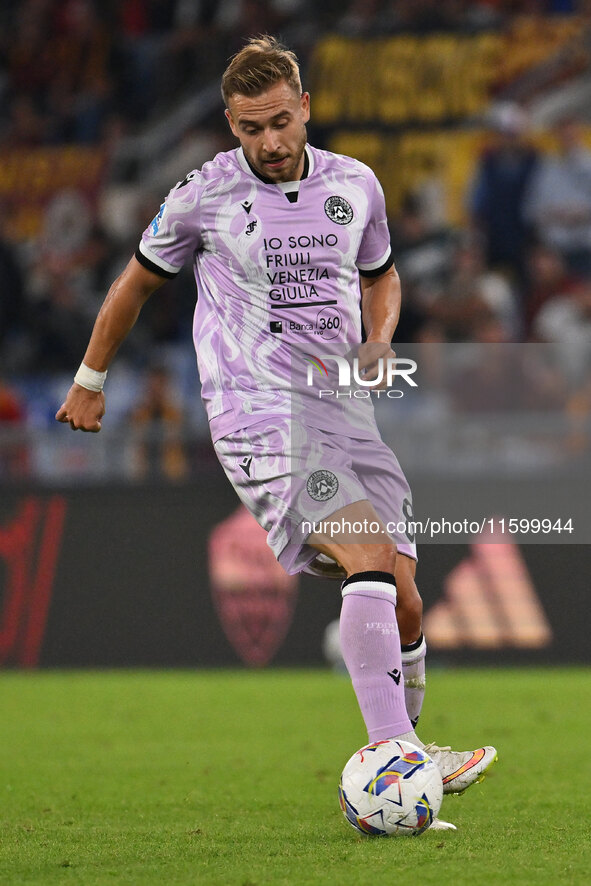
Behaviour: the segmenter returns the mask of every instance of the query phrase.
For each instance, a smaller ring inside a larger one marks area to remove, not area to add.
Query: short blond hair
[[[284,79],[300,96],[302,92],[298,61],[295,53],[284,46],[275,38],[269,35],[264,35],[259,37],[250,39],[243,49],[233,56],[222,77],[221,88],[223,99],[227,107],[229,98],[236,94],[251,96],[258,95]]]

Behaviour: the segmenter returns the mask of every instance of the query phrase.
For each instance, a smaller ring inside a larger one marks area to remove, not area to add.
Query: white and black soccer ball
[[[443,796],[442,778],[439,769],[427,753],[409,742],[390,739],[373,743],[358,750],[345,765],[339,785],[339,799],[342,811],[351,825],[363,834],[378,836],[417,836],[427,829],[439,812]]]

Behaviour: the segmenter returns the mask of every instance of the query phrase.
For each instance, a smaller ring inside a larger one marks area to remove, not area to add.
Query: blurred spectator
[[[348,36],[361,37],[379,36],[383,29],[384,0],[352,0],[343,16],[337,23],[337,30]]]
[[[24,296],[24,277],[20,266],[16,258],[14,245],[9,242],[5,235],[6,215],[0,205],[0,283],[1,287],[0,308],[0,370],[9,358],[9,354],[12,345],[25,328],[26,314]]]
[[[99,306],[104,296],[109,266],[109,252],[107,238],[93,221],[90,209],[83,196],[74,190],[59,192],[48,205],[45,214],[42,233],[38,241],[34,258],[29,269],[26,295],[28,306],[26,320],[32,342],[31,369],[69,370],[80,360],[79,337],[88,334]]]
[[[172,481],[184,480],[188,473],[188,465],[182,442],[182,435],[184,420],[182,411],[176,403],[169,373],[163,366],[153,366],[148,373],[141,401],[131,415],[134,442],[132,472],[137,479],[148,477],[163,478]]]
[[[23,94],[15,96],[8,109],[7,122],[1,133],[2,147],[8,149],[35,147],[45,142],[47,127],[46,119],[36,108],[33,99],[29,96]]]
[[[564,408],[566,393],[566,382],[560,369],[548,362],[546,355],[520,345],[491,342],[485,346],[466,346],[466,351],[460,354],[463,359],[452,378],[451,390],[454,407],[460,411],[484,413],[506,412],[517,413],[524,411],[552,411]]]
[[[120,81],[119,100],[123,111],[135,120],[141,120],[156,108],[159,98],[166,89],[170,74],[169,66],[164,60],[167,36],[172,30],[176,3],[159,0],[124,0],[116,6],[115,24],[117,31],[117,62]]]
[[[64,142],[93,143],[99,140],[104,120],[108,110],[112,86],[108,74],[111,49],[111,39],[92,0],[66,0],[55,7],[55,34],[52,47],[55,59],[55,66],[48,94],[48,111],[59,124],[52,134],[53,140]]]
[[[536,315],[532,331],[537,340],[549,342],[562,343],[571,345],[591,343],[591,280],[581,280],[574,285],[570,292],[550,299],[545,302]]]
[[[567,445],[570,452],[576,455],[584,453],[591,448],[591,379],[590,366],[591,348],[587,347],[585,357],[586,373],[583,381],[569,397],[566,410],[570,426],[570,431]]]
[[[171,98],[187,87],[190,83],[203,84],[215,78],[226,57],[223,50],[217,18],[222,4],[216,0],[176,0],[175,6],[172,30],[165,40],[166,58],[165,62],[167,91],[163,97]]]
[[[447,341],[467,341],[475,339],[477,329],[493,320],[497,330],[494,340],[510,341],[518,339],[519,325],[519,316],[513,292],[508,280],[501,274],[487,268],[483,250],[477,240],[471,238],[459,244],[454,257],[452,274],[443,293],[429,307],[429,318],[440,325]]]
[[[11,38],[5,46],[10,87],[16,96],[27,95],[34,102],[39,103],[42,99],[47,84],[55,67],[51,44],[52,27],[51,20],[52,8],[56,5],[52,0],[26,0],[12,5],[12,21],[8,24],[7,33],[11,33]]]
[[[7,62],[11,100],[9,108],[9,124],[2,137],[9,145],[75,141],[79,143],[90,143],[98,140],[109,105],[112,89],[109,73],[111,38],[92,0],[27,0],[14,8],[12,26],[13,39],[7,47]]]
[[[272,0],[237,0],[238,15],[230,32],[230,46],[239,49],[248,38],[264,33],[276,33],[280,31],[284,18]]]
[[[84,299],[76,290],[66,268],[57,264],[46,267],[44,272],[37,280],[38,287],[30,316],[30,329],[33,340],[33,350],[32,369],[46,371],[67,371],[80,360],[80,346],[76,343],[88,335],[92,327],[91,313]]]
[[[539,237],[543,243],[558,250],[564,257],[570,270],[577,273],[591,273],[591,152],[583,146],[580,124],[570,119],[561,122],[555,129],[554,133],[558,144],[558,155],[545,157],[531,180],[525,210],[527,219],[534,225]]]
[[[28,473],[28,455],[26,446],[12,433],[25,426],[25,408],[18,394],[0,377],[0,478],[22,479]]]
[[[546,302],[567,297],[575,292],[579,284],[579,278],[568,271],[561,253],[555,249],[542,245],[537,245],[531,248],[528,258],[528,283],[525,293],[525,328],[526,338],[530,338],[538,314]]]
[[[539,163],[539,154],[527,140],[527,115],[518,105],[507,103],[497,106],[490,116],[491,142],[480,157],[470,190],[469,207],[472,225],[484,234],[487,260],[493,267],[509,270],[517,281],[523,281],[525,276],[524,260],[528,236],[528,228],[524,211],[524,200],[530,183]]]
[[[446,227],[431,225],[426,211],[418,195],[409,192],[405,197],[399,216],[392,221],[391,227],[392,247],[397,269],[403,281],[404,293],[404,306],[397,332],[397,341],[413,341],[427,317],[429,307],[442,292],[451,269],[455,248],[454,234]]]
[[[482,344],[492,344],[507,343],[508,339],[506,327],[500,319],[493,315],[484,316],[473,325],[472,334],[472,338],[474,342]]]
[[[414,0],[410,2],[406,0],[390,0],[386,13],[386,26],[389,32],[400,32],[427,33],[459,30],[471,24],[470,19],[471,10],[475,9],[478,4],[459,2],[455,0]],[[492,19],[487,18],[485,23],[490,24]]]

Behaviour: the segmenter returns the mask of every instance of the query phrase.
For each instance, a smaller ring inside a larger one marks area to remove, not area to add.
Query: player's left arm
[[[372,277],[360,275],[361,285],[361,305],[362,319],[368,342],[374,342],[391,343],[399,319],[401,303],[401,290],[400,279],[393,265],[380,276]]]
[[[401,302],[401,289],[399,277],[393,265],[380,276],[370,277],[361,275],[361,309],[363,325],[366,333],[366,342],[359,348],[359,367],[367,369],[366,378],[371,379],[377,371],[377,360],[381,357],[394,356],[391,346],[391,341],[399,319]]]
[[[373,369],[377,372],[377,359],[393,355],[390,344],[399,319],[401,296],[400,281],[393,263],[384,192],[376,176],[369,168],[359,164],[359,168],[364,178],[368,202],[367,214],[356,260],[361,282],[361,313],[367,341],[360,347],[358,354],[360,368],[366,368],[366,379],[376,378]]]

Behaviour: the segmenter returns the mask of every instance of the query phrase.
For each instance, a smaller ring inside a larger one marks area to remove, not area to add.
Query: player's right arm
[[[98,314],[83,363],[100,373],[106,371],[117,350],[133,327],[144,304],[152,293],[165,282],[165,278],[141,265],[134,256],[119,277],[114,281]],[[55,416],[58,421],[69,424],[73,430],[96,432],[101,430],[101,420],[105,412],[105,401],[103,392],[91,391],[75,382],[70,389],[64,402]]]

